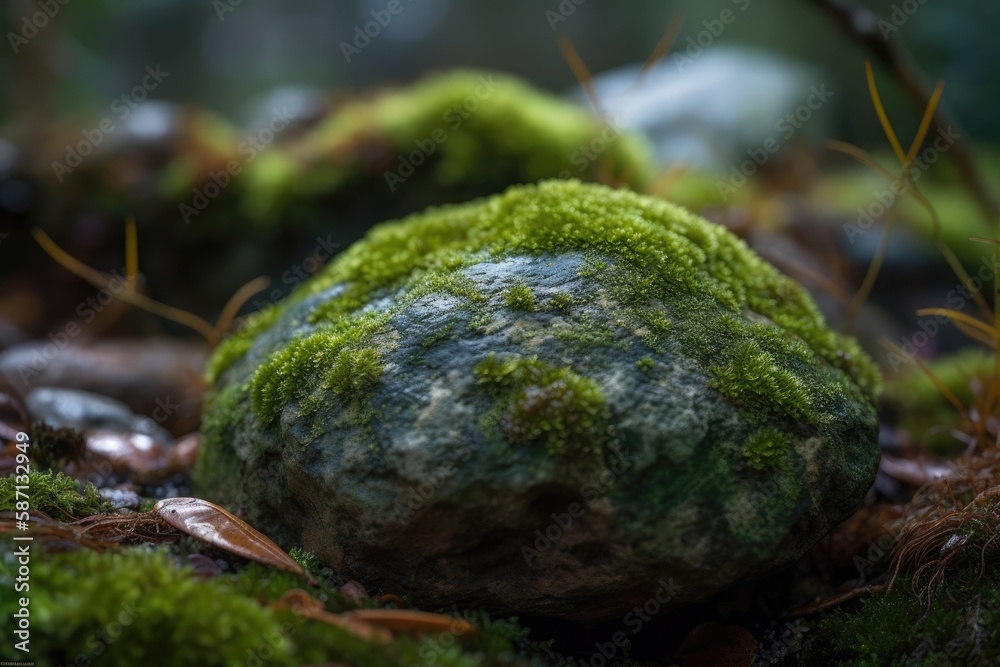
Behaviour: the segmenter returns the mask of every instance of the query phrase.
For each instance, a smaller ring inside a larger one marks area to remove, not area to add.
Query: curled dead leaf
[[[195,498],[171,498],[158,501],[151,512],[172,527],[201,541],[247,559],[299,575],[307,579],[312,586],[317,584],[313,577],[274,542],[228,511],[210,502]]]

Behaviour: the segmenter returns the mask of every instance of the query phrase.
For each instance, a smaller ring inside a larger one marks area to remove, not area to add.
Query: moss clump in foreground
[[[865,403],[879,390],[878,372],[854,340],[830,331],[807,294],[724,229],[662,200],[575,181],[552,181],[533,186],[517,186],[500,195],[462,205],[441,208],[377,227],[284,302],[277,310],[341,284],[346,288],[309,315],[318,330],[274,353],[254,374],[251,390],[255,412],[266,423],[290,400],[307,398],[312,378],[330,384],[326,369],[334,367],[342,350],[378,349],[394,311],[378,314],[362,309],[376,297],[402,292],[392,308],[401,309],[419,295],[443,289],[460,294],[453,272],[490,258],[581,251],[594,256],[600,268],[593,275],[632,312],[632,326],[655,348],[657,340],[670,335],[683,343],[689,353],[710,368],[713,386],[757,419],[776,412],[780,417],[815,425],[815,415],[843,401],[847,394]],[[249,346],[248,342],[281,316],[262,317],[256,330],[246,331],[222,344],[209,365],[209,379],[216,380]],[[795,371],[798,366],[825,366],[821,380],[803,381]],[[665,320],[662,303],[673,303],[680,318],[675,322]],[[376,366],[366,361],[364,377],[374,382]]]
[[[478,634],[456,638],[447,633],[415,638],[400,635],[387,645],[366,642],[338,628],[268,606],[286,591],[303,585],[295,576],[252,565],[238,572],[201,580],[192,569],[176,565],[165,549],[131,548],[118,553],[75,552],[56,554],[33,551],[31,582],[31,657],[41,664],[77,664],[78,655],[107,667],[132,667],[136,665],[226,667],[257,664],[296,667],[308,664],[341,663],[362,666],[385,667],[433,662],[441,666],[539,664],[518,655],[515,645],[523,645],[526,632],[510,621],[493,621],[480,615],[470,618],[479,630]],[[12,564],[16,562],[9,550],[4,552],[0,584],[13,591]],[[0,597],[0,614],[10,619],[17,608],[16,596],[7,595]],[[339,612],[345,603],[333,592],[326,608]]]
[[[884,666],[997,664],[1000,659],[1000,639],[997,622],[1000,617],[1000,581],[988,568],[981,578],[978,566],[949,574],[944,585],[936,587],[929,604],[925,594],[918,598],[913,594],[909,578],[899,577],[891,592],[878,591],[865,598],[860,609],[852,612],[838,610],[823,617],[798,665],[831,664],[871,667]]]
[[[40,511],[55,519],[68,520],[89,516],[111,509],[111,504],[101,499],[98,491],[91,483],[85,486],[60,472],[46,471],[32,471],[26,476],[8,476],[0,478],[0,512],[9,512],[18,509],[18,503],[26,497],[29,509]],[[19,499],[17,486],[26,487],[21,489],[25,496]]]

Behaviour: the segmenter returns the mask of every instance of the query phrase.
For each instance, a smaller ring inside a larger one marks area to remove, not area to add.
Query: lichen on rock
[[[471,604],[580,619],[614,616],[648,598],[648,586],[668,574],[683,586],[673,604],[699,600],[735,582],[767,573],[792,562],[856,507],[873,480],[878,457],[873,399],[879,384],[877,371],[853,340],[830,331],[806,294],[726,230],[661,200],[575,181],[549,181],[458,206],[445,207],[377,227],[252,328],[222,345],[209,369],[218,396],[208,413],[199,478],[206,492],[245,509],[253,521],[287,545],[303,545],[329,565],[366,583],[405,588],[426,605]],[[406,509],[414,489],[422,489],[419,512]],[[564,521],[575,502],[583,514]],[[538,555],[522,559],[524,546]]]

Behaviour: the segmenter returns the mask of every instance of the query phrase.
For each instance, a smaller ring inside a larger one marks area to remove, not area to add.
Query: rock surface
[[[615,617],[651,600],[672,606],[699,601],[736,582],[758,577],[790,564],[856,508],[874,478],[877,465],[876,372],[853,341],[830,332],[802,290],[762,261],[726,231],[659,200],[570,181],[515,188],[488,200],[434,211],[376,229],[280,307],[222,346],[209,366],[217,381],[197,473],[205,493],[231,505],[287,546],[301,545],[329,565],[370,587],[411,594],[420,605],[467,605],[584,620]]]

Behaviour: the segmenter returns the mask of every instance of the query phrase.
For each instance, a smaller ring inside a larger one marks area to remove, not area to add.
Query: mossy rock
[[[406,591],[424,605],[477,605],[580,620],[617,616],[650,599],[662,580],[671,583],[670,605],[699,601],[735,582],[767,574],[792,562],[856,508],[873,480],[879,456],[873,395],[878,391],[878,373],[853,340],[830,331],[804,291],[754,254],[734,235],[662,200],[575,181],[552,181],[381,225],[283,303],[222,345],[209,366],[214,388],[197,475],[204,493],[240,509],[283,544],[306,547],[333,568],[370,586]]]
[[[649,144],[639,135],[609,126],[584,107],[535,88],[518,77],[498,72],[478,70],[456,70],[427,76],[411,86],[381,90],[347,102],[285,150],[265,153],[248,169],[243,213],[254,219],[273,219],[299,201],[340,193],[356,198],[358,187],[371,188],[376,205],[401,210],[453,201],[456,195],[479,196],[498,192],[506,186],[549,178],[611,179],[640,189],[650,182],[658,169]]]

